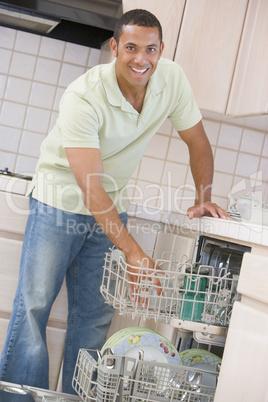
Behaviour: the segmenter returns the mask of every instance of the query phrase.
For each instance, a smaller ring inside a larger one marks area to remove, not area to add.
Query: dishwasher
[[[152,251],[152,258],[155,264],[154,269],[150,268],[147,257],[139,263],[140,272],[135,273],[135,281],[131,282],[128,275],[128,267],[123,253],[115,247],[106,254],[101,292],[106,302],[114,307],[123,316],[138,317],[168,324],[177,330],[176,351],[172,350],[174,356],[179,356],[180,362],[176,364],[156,360],[148,361],[142,357],[142,347],[137,356],[118,355],[109,347],[99,353],[97,359],[96,352],[80,349],[73,379],[73,387],[83,401],[130,401],[170,401],[213,402],[222,355],[230,321],[234,302],[241,299],[237,291],[240,269],[244,253],[252,251],[249,247],[204,236],[198,236],[195,258],[190,262],[186,257],[176,262],[172,253],[164,252],[160,259],[155,257]],[[133,328],[134,335],[125,339],[134,343],[133,336],[139,337],[138,329]],[[200,382],[200,378],[206,378],[205,384]],[[159,281],[155,281],[156,276]]]

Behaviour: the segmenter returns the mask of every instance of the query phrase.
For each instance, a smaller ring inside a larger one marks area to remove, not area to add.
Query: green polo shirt
[[[150,79],[148,84],[142,112],[138,113],[123,96],[118,86],[115,71],[116,59],[111,63],[97,66],[91,69],[68,86],[60,102],[59,115],[55,125],[41,145],[41,152],[32,186],[33,197],[44,203],[66,211],[82,214],[91,214],[83,204],[81,191],[70,168],[65,151],[65,147],[99,148],[102,156],[104,172],[102,185],[113,201],[119,213],[126,211],[128,206],[125,187],[152,137],[168,117],[178,131],[190,128],[198,123],[202,117],[194,99],[192,91],[183,71],[179,65],[169,60],[161,58],[156,70]]]

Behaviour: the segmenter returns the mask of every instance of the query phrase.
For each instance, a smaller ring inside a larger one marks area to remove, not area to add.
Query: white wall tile
[[[12,52],[11,50],[4,49],[0,49],[0,73],[8,73],[9,68],[11,60]]]
[[[72,65],[70,64],[64,63],[62,66],[59,79],[59,85],[65,87],[65,88],[73,81],[85,72],[85,68],[77,66]]]
[[[7,76],[2,74],[0,74],[0,97],[1,99],[4,95],[5,88],[6,86]]]
[[[220,130],[219,138],[218,142],[218,146],[226,147],[227,148],[236,150],[240,148],[239,147],[241,140],[243,130],[241,127],[224,124],[222,124]]]
[[[19,129],[12,128],[3,126],[0,126],[0,149],[3,150],[13,152],[17,152],[18,150],[19,143],[21,134],[21,130]]]
[[[135,187],[133,197],[133,202],[136,204],[143,204],[143,205],[151,207],[155,207],[158,199],[159,191],[159,184],[153,183],[149,183],[145,181],[138,180]]]
[[[22,154],[38,158],[40,155],[40,148],[41,144],[46,137],[46,135],[33,133],[25,131],[22,134],[19,151]]]
[[[239,153],[238,157],[237,166],[235,172],[238,175],[246,177],[257,172],[258,170],[260,158],[257,156],[241,153]]]
[[[268,182],[268,158],[261,158],[260,163],[260,170],[262,173],[262,177],[265,182]]]
[[[179,138],[174,138],[172,137],[170,141],[167,158],[167,160],[181,163],[186,164],[190,163],[189,162],[189,153],[187,145],[178,137]]]
[[[55,111],[59,111],[59,104],[64,92],[65,92],[65,88],[57,87],[56,90],[56,94],[54,100],[53,108]]]
[[[131,178],[136,179],[138,176],[139,171],[140,167],[140,163],[142,162],[140,162],[134,171],[131,177]]]
[[[173,187],[178,187],[184,185],[188,168],[188,167],[189,166],[171,162],[166,162],[165,165],[163,174],[162,183],[165,185],[169,185]]]
[[[215,170],[222,172],[229,173],[233,173],[235,169],[238,152],[221,148],[217,148],[216,151],[215,158],[214,162]]]
[[[268,134],[266,134],[265,137],[264,145],[262,155],[268,157]]]
[[[20,51],[23,49],[23,52],[29,54],[33,54],[35,55],[38,51],[40,45],[41,37],[38,35],[36,35],[21,31],[18,31],[17,34],[14,49]]]
[[[24,120],[26,110],[26,106],[24,105],[13,103],[6,101],[4,101],[2,105],[1,111],[0,114],[0,124],[1,124],[17,128],[22,128]]]
[[[19,103],[24,103],[25,105],[28,101],[31,88],[31,81],[20,78],[13,77],[9,77],[7,81],[7,84],[5,94],[5,99]]]
[[[101,51],[98,49],[91,48],[88,60],[88,67],[93,67],[99,64],[100,57]]]
[[[24,127],[25,130],[32,131],[38,133],[40,133],[47,134],[48,130],[49,123],[50,117],[50,111],[33,107],[28,107],[27,109],[25,122]]]
[[[172,133],[173,127],[169,119],[166,119],[164,123],[162,125],[158,130],[157,132],[161,134],[168,135],[170,135]],[[178,133],[177,134],[178,136]]]
[[[242,142],[241,144],[240,151],[246,152],[258,155],[260,155],[263,147],[264,139],[264,133],[259,132],[251,130],[245,129],[243,133]]]
[[[181,210],[177,212],[186,213],[188,209],[188,208],[193,206],[195,203],[195,192],[193,191],[184,191],[183,194],[180,209]]]
[[[126,187],[126,191],[129,198],[130,199],[132,199],[134,192],[136,188],[136,180],[130,179],[127,184]]]
[[[75,44],[71,43],[66,43],[66,45],[63,60],[66,62],[78,65],[85,66],[88,59],[89,53],[89,49],[88,47]]]
[[[212,150],[213,159],[215,157],[216,151],[217,148],[215,146],[211,146],[211,152]]]
[[[183,191],[179,188],[161,185],[159,189],[159,194],[158,199],[157,206],[160,210],[172,212],[177,212],[175,213],[181,212],[181,205],[183,197]]]
[[[21,155],[19,155],[16,162],[15,168],[15,172],[23,174],[33,175],[34,174],[38,159]]]
[[[60,62],[47,59],[39,57],[37,61],[36,68],[34,76],[34,80],[39,81],[50,84],[57,84],[58,79],[60,70],[61,63]]]
[[[19,77],[28,79],[32,79],[34,72],[36,62],[36,58],[35,56],[17,52],[14,52],[12,57],[10,70],[10,74]]]
[[[41,43],[39,53],[40,56],[50,58],[56,60],[62,60],[63,55],[65,47],[65,42],[58,40],[50,38],[42,37],[41,39]]]
[[[54,126],[58,117],[58,112],[52,112],[51,114],[48,130],[48,134]]]
[[[236,198],[251,192],[250,183],[250,178],[246,178],[239,176],[234,175],[233,183],[232,188],[232,193],[235,197]]]
[[[16,154],[15,153],[11,153],[3,151],[0,150],[0,168],[3,169],[7,166],[10,171],[14,171],[16,158]]]
[[[228,205],[228,201],[227,198],[224,197],[224,198],[216,196],[217,195],[213,195],[212,198],[212,202],[213,202],[220,206],[221,208],[226,209],[227,209]]]
[[[147,157],[144,157],[141,162],[139,177],[143,180],[152,182],[156,183],[160,183],[164,165],[164,161],[151,158]]]
[[[0,26],[0,47],[11,49],[13,48],[15,40],[16,34],[16,30]]]
[[[137,206],[135,216],[141,219],[149,219],[154,221],[155,222],[160,222],[161,218],[161,211],[158,210],[160,209],[144,204],[146,205],[139,205]],[[147,226],[147,233],[148,231],[148,227],[145,223],[145,228]],[[150,231],[155,229],[150,228],[149,233]]]
[[[208,138],[211,145],[216,145],[217,143],[220,127],[220,123],[213,121],[205,120],[204,118],[203,123],[203,125]]]
[[[145,152],[145,155],[163,159],[165,158],[168,146],[169,138],[165,136],[158,134],[154,135],[149,144]]]
[[[231,189],[233,180],[233,175],[229,174],[219,173],[220,172],[215,172],[214,177],[212,191],[212,193],[218,196],[221,196],[226,197]]]
[[[56,89],[55,86],[54,86],[47,84],[40,83],[34,82],[32,86],[31,91],[29,102],[30,106],[43,107],[49,109],[51,109],[53,105],[54,98]]]

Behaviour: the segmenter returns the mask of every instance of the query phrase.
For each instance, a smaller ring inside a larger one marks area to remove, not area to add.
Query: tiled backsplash
[[[0,169],[7,167],[12,171],[20,173],[33,173],[39,156],[40,144],[53,125],[57,117],[60,97],[69,83],[99,62],[102,51],[1,27],[0,29]],[[268,132],[251,129],[213,120],[204,119],[204,125],[213,150],[215,165],[213,192],[213,201],[226,208],[228,192],[232,191],[238,194],[252,191],[259,200],[268,202]],[[144,156],[129,183],[129,194],[133,202],[176,212],[186,210],[193,202],[193,181],[191,175],[187,147],[167,120],[152,140]]]

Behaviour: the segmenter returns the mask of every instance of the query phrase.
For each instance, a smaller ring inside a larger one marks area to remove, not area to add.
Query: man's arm
[[[201,121],[193,127],[187,130],[178,132],[182,139],[187,145],[189,150],[191,170],[195,184],[196,190],[195,205],[191,207],[187,210],[187,214],[190,219],[194,217],[200,217],[205,215],[225,219],[230,219],[230,215],[216,204],[211,202],[211,189],[213,178],[213,156],[209,142],[203,127],[202,121]]]
[[[143,251],[124,226],[111,199],[102,186],[103,165],[99,149],[89,148],[65,148],[66,154],[72,171],[78,184],[82,191],[84,204],[91,213],[101,228],[118,249],[122,250],[125,255],[127,264],[135,267],[139,266],[138,261],[142,262],[143,258],[149,259],[150,268],[154,268],[154,263]],[[130,282],[136,282],[137,278],[135,274],[137,270],[129,268]],[[156,278],[153,283],[159,287],[159,295],[161,292],[161,282]],[[131,290],[133,293],[133,285]]]

